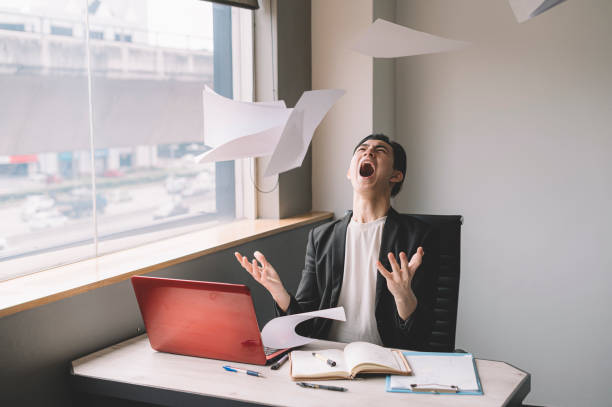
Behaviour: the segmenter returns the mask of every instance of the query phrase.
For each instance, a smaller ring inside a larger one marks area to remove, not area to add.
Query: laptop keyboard
[[[264,345],[264,352],[266,356],[268,356],[280,350],[282,349],[270,348],[272,347],[265,347]]]

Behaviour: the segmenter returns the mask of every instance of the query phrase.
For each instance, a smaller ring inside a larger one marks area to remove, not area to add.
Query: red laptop
[[[264,349],[249,288],[245,285],[137,276],[133,276],[131,280],[152,348],[158,351],[193,356],[263,365],[283,354],[288,349]]]

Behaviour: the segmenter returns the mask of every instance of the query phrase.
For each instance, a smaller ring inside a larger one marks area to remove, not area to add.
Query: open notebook
[[[318,379],[322,380],[333,379],[351,379],[361,373],[373,373],[407,375],[411,373],[410,366],[400,351],[391,349],[365,342],[354,342],[345,346],[344,350],[336,349],[318,350],[314,356],[312,351],[291,351],[291,376],[294,380],[309,379],[313,380]],[[325,361],[327,360],[333,361],[333,366]]]

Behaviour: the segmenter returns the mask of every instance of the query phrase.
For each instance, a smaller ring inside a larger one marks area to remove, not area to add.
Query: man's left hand
[[[416,252],[409,261],[405,252],[400,252],[400,265],[392,252],[388,252],[388,258],[393,272],[389,272],[379,260],[377,263],[377,269],[387,281],[387,287],[394,297],[399,315],[404,321],[415,311],[417,304],[417,299],[412,289],[411,284],[413,278],[418,268],[421,264],[424,253],[423,248],[419,247]]]

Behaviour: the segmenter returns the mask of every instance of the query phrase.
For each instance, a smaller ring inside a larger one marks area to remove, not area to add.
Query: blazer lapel
[[[387,256],[390,251],[396,254],[395,251],[396,245],[398,241],[399,227],[399,214],[392,208],[390,208],[387,214],[387,218],[384,225],[383,230],[379,255],[379,259],[385,268],[391,272],[392,272],[389,261]],[[377,308],[382,294],[386,287],[386,280],[379,272],[377,275],[376,285],[375,306]]]
[[[331,306],[337,306],[340,292],[342,286],[344,270],[345,251],[347,227],[352,217],[352,211],[348,211],[342,221],[337,224],[334,230],[332,253],[332,281]]]

